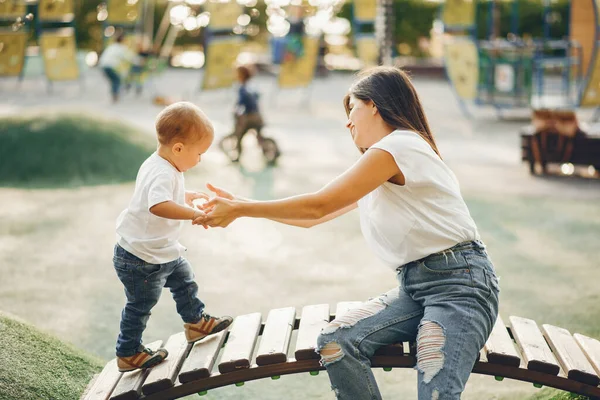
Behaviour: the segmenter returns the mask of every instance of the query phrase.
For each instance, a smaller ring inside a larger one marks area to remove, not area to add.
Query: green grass
[[[150,137],[125,124],[84,115],[58,114],[38,114],[16,117],[0,118],[0,186],[28,188],[49,188],[116,183],[134,180],[140,165],[153,150],[153,142]]]
[[[537,394],[527,399],[528,400],[589,400],[589,398],[585,396],[578,395],[554,389],[545,388]]]
[[[0,399],[8,400],[78,399],[93,375],[101,370],[104,364],[102,360],[90,356],[72,346],[68,345],[28,324],[19,321],[5,314],[0,313]]]

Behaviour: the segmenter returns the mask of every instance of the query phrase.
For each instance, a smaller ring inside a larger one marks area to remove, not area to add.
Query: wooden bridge
[[[281,375],[309,372],[314,375],[324,369],[319,363],[319,356],[315,351],[318,334],[333,318],[328,304],[305,306],[298,318],[294,307],[270,310],[264,324],[260,312],[236,317],[229,329],[189,345],[183,332],[172,335],[164,345],[170,353],[166,361],[151,369],[119,373],[115,358],[107,364],[101,373],[95,376],[82,396],[82,400],[103,399],[125,400],[130,399],[156,400],[173,399],[196,393],[203,395],[207,390],[233,384],[241,386],[247,381],[270,377],[277,380]],[[577,333],[573,335],[566,329],[545,324],[540,327],[532,320],[511,315],[508,326],[499,318],[473,370],[474,373],[495,376],[497,381],[507,378],[530,382],[539,387],[548,386],[600,400],[600,341]],[[378,350],[371,359],[372,368],[412,368],[416,363],[416,344],[405,342],[384,347]],[[337,304],[335,315],[341,315],[361,302],[343,302]],[[154,349],[163,345],[162,340],[147,345]],[[292,342],[294,351],[290,352]]]

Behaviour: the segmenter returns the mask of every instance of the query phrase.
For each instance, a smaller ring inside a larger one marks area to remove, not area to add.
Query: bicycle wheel
[[[240,156],[238,148],[238,137],[234,134],[229,134],[222,138],[219,143],[219,148],[233,161],[237,161]]]
[[[274,140],[270,138],[262,138],[261,143],[262,150],[268,164],[274,164],[278,158],[281,154],[278,146]]]

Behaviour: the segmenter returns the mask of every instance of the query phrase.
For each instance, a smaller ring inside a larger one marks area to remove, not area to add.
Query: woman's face
[[[350,110],[346,126],[350,131],[353,140],[357,147],[367,149],[377,140],[370,133],[369,127],[373,124],[375,117],[376,109],[371,101],[366,102],[356,98],[354,96],[350,96],[349,101],[349,110]]]

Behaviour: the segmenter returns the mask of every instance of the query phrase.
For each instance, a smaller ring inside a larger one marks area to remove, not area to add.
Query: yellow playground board
[[[353,0],[354,8],[354,18],[361,21],[371,21],[375,20],[376,16],[376,0]]]
[[[205,10],[210,13],[209,29],[233,29],[237,24],[237,19],[242,13],[242,7],[234,0],[224,2],[222,1],[210,1],[210,0],[205,3]]]
[[[591,73],[588,82],[587,86],[584,91],[581,101],[581,106],[600,106],[600,51],[599,49],[596,55],[594,68],[590,71]]]
[[[474,42],[468,38],[458,39],[447,44],[445,48],[445,62],[448,75],[459,97],[465,100],[474,100],[477,95],[477,90],[479,67],[478,51]]]
[[[134,24],[138,19],[140,12],[141,0],[109,0],[107,9],[108,13],[107,22],[111,24]]]
[[[202,86],[203,90],[223,88],[231,87],[236,77],[235,75],[234,66],[242,44],[240,38],[236,37],[231,38],[215,40],[209,43],[206,52],[207,57],[204,69],[204,73]]]
[[[46,76],[48,80],[53,81],[74,80],[79,78],[79,69],[76,56],[76,50],[74,30],[70,28],[66,28],[57,31],[44,33],[40,36],[40,42],[45,69]]]
[[[27,42],[28,34],[24,32],[13,32],[8,31],[4,32],[0,32],[0,76],[19,76],[23,68],[25,52]]]
[[[73,0],[40,0],[38,8],[39,15],[39,19],[43,21],[71,21],[74,17],[74,11]]]
[[[357,55],[359,59],[360,59],[364,66],[374,66],[378,64],[378,59],[379,53],[376,38],[373,36],[362,36],[355,39]]]
[[[475,6],[476,8],[475,0],[446,0],[443,10],[442,16],[442,20],[445,26],[450,27],[459,27],[461,28],[475,26]]]
[[[20,4],[15,0],[6,0],[2,1],[0,0],[0,17],[6,18],[10,18],[23,17],[26,13],[26,5],[21,3]]]
[[[286,60],[281,66],[278,82],[280,88],[289,88],[306,87],[313,81],[317,61],[319,40],[315,37],[304,37],[304,54],[302,58]]]

